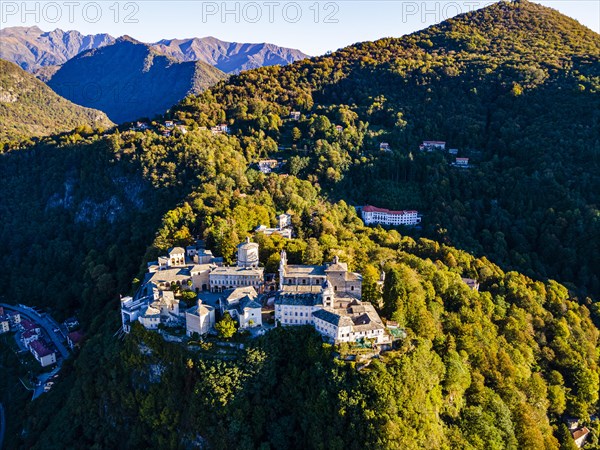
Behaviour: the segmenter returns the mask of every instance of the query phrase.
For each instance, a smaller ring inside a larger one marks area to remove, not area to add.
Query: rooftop
[[[239,267],[218,267],[214,269],[211,273],[211,275],[245,275],[262,276],[264,272],[264,268],[250,267]]]
[[[314,312],[312,316],[324,321],[340,327],[345,326],[353,326],[352,320],[348,317],[331,310],[325,309],[321,309]]]
[[[147,283],[153,283],[157,284],[164,283],[170,283],[178,281],[184,281],[190,278],[190,270],[186,267],[181,268],[176,268],[156,271],[147,274],[147,279],[144,281]]]
[[[581,438],[585,436],[590,432],[588,428],[586,427],[582,427],[572,432],[573,439],[576,440]]]
[[[68,336],[69,340],[74,344],[78,344],[79,343],[83,340],[84,336],[84,334],[79,330],[69,333]]]
[[[207,304],[201,303],[196,305],[195,305],[187,310],[186,313],[194,315],[206,315],[210,313],[210,312],[214,310],[214,308]],[[200,314],[198,313],[200,310]]]
[[[285,268],[285,275],[289,277],[290,276],[295,276],[299,277],[306,276],[325,276],[325,266],[321,265],[287,265]]]
[[[27,319],[22,319],[21,322],[22,327],[26,330],[31,330],[39,327],[37,324]]]
[[[324,309],[314,312],[313,316],[332,324],[339,326],[352,326],[354,332],[366,331],[370,330],[383,329],[384,327],[382,322],[374,307],[369,303],[361,302],[357,300],[353,300],[342,308],[330,309]]]
[[[246,297],[253,299],[259,296],[255,288],[251,286],[247,287],[242,287],[231,290],[228,294],[226,298],[227,303],[236,303],[242,299]]]
[[[282,292],[287,294],[300,293],[321,293],[322,289],[322,284],[308,284],[304,285],[283,285]]]
[[[42,341],[38,340],[34,341],[29,344],[30,347],[40,358],[55,353],[55,352],[47,347]]]
[[[32,329],[31,329],[22,333],[22,338],[27,339],[38,335],[36,331]]]
[[[380,208],[373,206],[369,205],[365,205],[362,209],[363,212],[378,212],[383,213],[400,215],[409,214],[415,214],[418,212],[415,210],[389,210],[384,208]]]

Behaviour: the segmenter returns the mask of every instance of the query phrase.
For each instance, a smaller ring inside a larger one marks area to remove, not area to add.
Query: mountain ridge
[[[83,51],[100,47],[113,42],[114,38],[107,34],[84,35],[76,30],[64,31],[58,28],[48,32],[44,32],[38,26],[32,27],[8,27],[0,30],[0,58],[17,64],[29,72],[33,72],[40,67],[62,64]]]
[[[162,114],[174,104],[189,94],[197,93],[227,76],[224,73],[202,61],[178,62],[171,57],[163,55],[153,48],[128,36],[118,38],[113,44],[85,51],[65,63],[46,81],[52,89],[77,104],[102,110],[114,121],[119,123]],[[80,80],[92,80],[85,83]]]
[[[160,40],[152,45],[160,51],[172,56],[181,61],[201,60],[213,65],[226,73],[238,73],[243,70],[247,70],[270,65],[284,65],[309,57],[298,50],[279,46],[269,43],[240,43],[223,41],[211,36],[202,38],[168,39]]]
[[[62,64],[84,51],[109,45],[119,39],[107,34],[84,35],[75,30],[64,31],[58,28],[49,32],[44,32],[38,26],[32,27],[10,27],[0,30],[0,58],[16,63],[29,72],[35,73],[44,67]],[[235,73],[264,65],[285,64],[308,57],[299,50],[279,46],[269,43],[246,43],[226,42],[211,36],[201,38],[163,39],[153,43],[145,43],[160,50],[166,55],[176,58],[180,62],[201,61],[212,65],[227,73]],[[137,42],[142,42],[132,38]]]

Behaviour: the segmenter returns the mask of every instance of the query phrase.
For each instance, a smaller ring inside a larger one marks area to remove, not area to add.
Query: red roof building
[[[414,210],[390,210],[367,205],[362,208],[362,216],[363,220],[366,225],[376,224],[397,226],[398,225],[403,225],[412,226],[420,223],[421,219],[418,214],[418,211]]]
[[[25,331],[34,330],[38,330],[39,332],[39,326],[35,323],[27,319],[22,319],[20,323]]]
[[[22,342],[27,346],[32,342],[39,339],[39,335],[37,331],[35,329],[31,329],[22,333],[21,338]]]
[[[67,342],[71,349],[75,349],[74,348],[79,346],[83,340],[84,339],[84,335],[81,331],[77,330],[79,331],[74,331],[68,334],[67,337]]]
[[[30,343],[29,346],[31,353],[42,366],[43,367],[56,363],[56,355],[54,351],[48,347],[45,343],[40,340],[35,340]]]

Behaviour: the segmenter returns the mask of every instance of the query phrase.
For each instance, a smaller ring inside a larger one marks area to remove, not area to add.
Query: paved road
[[[11,310],[19,312],[22,315],[39,324],[50,338],[64,359],[69,357],[69,352],[63,343],[60,336],[55,333],[53,324],[47,319],[35,311],[27,308],[23,308],[19,306],[0,303],[0,306],[4,307],[5,310]]]
[[[5,420],[4,409],[2,404],[0,404],[0,450],[3,448],[3,444],[5,429]]]

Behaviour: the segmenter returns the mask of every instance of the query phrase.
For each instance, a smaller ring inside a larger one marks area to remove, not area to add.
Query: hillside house
[[[266,174],[270,173],[274,170],[278,169],[280,165],[279,161],[278,161],[274,159],[266,159],[264,160],[260,160],[257,165],[260,172]]]
[[[174,297],[174,293],[171,291],[160,291],[158,297],[144,308],[139,315],[138,320],[146,329],[157,329],[160,324],[167,325],[180,325],[181,319],[179,308],[179,300]]]
[[[435,150],[445,150],[446,145],[446,141],[423,141],[423,142],[419,147],[420,150],[423,151],[431,152]]]
[[[54,350],[50,346],[50,345],[43,341],[38,339],[31,342],[28,346],[31,353],[34,357],[40,364],[43,367],[45,367],[56,363],[56,354]]]
[[[70,332],[67,336],[67,343],[71,349],[72,350],[73,350],[80,347],[83,340],[85,336],[84,335],[80,330],[75,330],[77,331]]]
[[[462,281],[471,289],[475,291],[479,291],[479,283],[477,280],[469,278],[462,278]]]
[[[255,230],[256,233],[262,233],[266,235],[279,234],[283,237],[287,239],[291,239],[292,235],[292,230],[291,215],[287,214],[281,214],[276,217],[278,224],[278,226],[274,228],[270,228],[264,225],[259,225]]]
[[[230,133],[230,129],[228,125],[226,124],[220,124],[214,127],[211,127],[211,132],[214,134],[224,134],[222,133],[228,134]]]
[[[269,236],[273,234],[278,234],[285,238],[286,239],[291,239],[292,235],[292,230],[290,229],[270,228],[264,225],[260,225],[254,230],[256,234],[257,233],[262,233]]]
[[[590,434],[590,430],[586,427],[582,427],[571,431],[572,436],[576,446],[579,448],[581,448],[585,445],[586,441]]]
[[[298,111],[292,111],[290,114],[290,119],[293,120],[298,121],[300,118],[300,114],[302,114]]]
[[[469,167],[469,158],[461,157],[457,157],[455,160],[455,161],[454,165],[458,167],[467,168]]]

